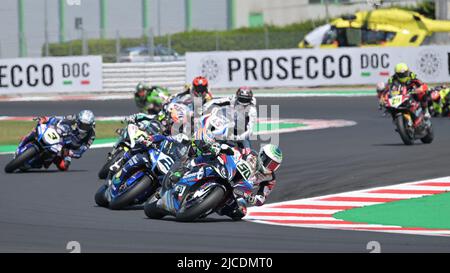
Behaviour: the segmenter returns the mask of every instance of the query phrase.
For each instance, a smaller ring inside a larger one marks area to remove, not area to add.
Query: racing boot
[[[216,211],[219,215],[224,215],[230,217],[232,220],[237,221],[241,220],[247,213],[247,202],[243,199],[245,198],[236,198],[238,199],[231,198],[231,199],[227,201],[223,207]]]
[[[63,158],[61,157],[57,157],[54,162],[57,167],[60,171],[67,171],[71,163],[71,157],[67,156]]]

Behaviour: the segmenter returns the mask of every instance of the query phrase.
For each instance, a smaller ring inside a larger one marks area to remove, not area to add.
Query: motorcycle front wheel
[[[405,145],[412,145],[414,144],[414,140],[413,136],[411,136],[407,129],[403,115],[397,115],[395,118],[395,124],[397,128],[397,130],[402,140]]]
[[[432,142],[434,139],[434,132],[432,127],[430,124],[430,127],[428,129],[428,133],[425,137],[421,138],[421,140],[424,144],[428,144],[432,143]]]
[[[97,191],[94,198],[97,205],[101,207],[108,207],[109,203],[107,198],[106,195],[107,185],[103,184]]]
[[[152,195],[156,189],[156,187],[151,179],[146,174],[138,181],[136,181],[134,185],[127,189],[121,194],[115,198],[111,200],[110,205],[109,203],[109,208],[113,210],[117,210],[122,209],[128,206],[133,204],[136,198],[147,191],[150,191]]]
[[[15,171],[17,169],[21,167],[28,161],[33,158],[37,155],[39,151],[33,146],[29,148],[21,154],[19,155],[7,164],[4,169],[6,173],[11,173]]]
[[[149,200],[145,203],[144,207],[144,211],[146,216],[151,219],[161,219],[168,214],[167,213],[167,212],[157,206],[158,199],[156,198],[149,198]]]
[[[106,179],[108,175],[111,165],[115,163],[120,158],[124,156],[125,151],[122,149],[119,150],[114,152],[114,153],[111,157],[111,159],[106,161],[107,162],[103,165],[98,174],[99,179]]]
[[[197,219],[206,213],[210,210],[216,208],[223,199],[225,195],[225,190],[221,187],[217,186],[212,189],[202,200],[202,201],[188,208],[185,208],[179,211],[176,216],[176,220],[182,222],[188,222],[193,221]]]

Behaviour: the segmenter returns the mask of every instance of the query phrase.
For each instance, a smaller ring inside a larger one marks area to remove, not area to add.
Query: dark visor
[[[82,122],[78,123],[78,127],[80,130],[87,131],[91,129],[91,125],[82,123],[80,123]]]

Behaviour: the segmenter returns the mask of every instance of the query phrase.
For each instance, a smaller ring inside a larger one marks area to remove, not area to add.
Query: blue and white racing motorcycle
[[[110,173],[105,184],[100,187],[95,195],[95,201],[97,205],[115,210],[122,209],[128,206],[140,204],[146,201],[160,186],[160,182],[165,174],[169,171],[173,163],[187,153],[189,147],[179,142],[165,140],[158,144],[152,144],[150,148],[146,151],[149,156],[151,168],[143,168],[138,170],[123,181],[112,179],[114,175],[116,175],[121,172],[121,168],[127,164],[120,166],[118,172],[114,173],[113,169],[118,167],[118,162],[112,164]],[[130,160],[135,160],[132,156]]]
[[[160,219],[167,215],[175,216],[177,221],[193,221],[206,216],[215,212],[233,198],[237,197],[234,186],[237,182],[242,181],[249,184],[248,180],[252,173],[250,165],[244,160],[242,160],[242,154],[236,149],[227,149],[210,163],[199,164],[194,166],[187,172],[183,176],[179,181],[174,184],[170,181],[169,175],[165,176],[161,189],[153,196],[146,203],[144,207],[145,214],[150,218],[155,219]]]
[[[66,143],[65,142],[65,138],[69,133],[68,128],[60,127],[56,125],[57,120],[55,118],[51,118],[47,123],[43,124],[38,123],[35,129],[36,134],[36,138],[19,149],[17,151],[12,161],[7,164],[4,169],[6,173],[11,173],[19,169],[23,171],[33,168],[42,168],[42,166],[49,166],[53,161],[55,157],[61,154],[62,149]]]

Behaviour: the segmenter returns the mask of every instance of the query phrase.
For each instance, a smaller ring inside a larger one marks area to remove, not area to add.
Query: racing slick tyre
[[[147,176],[145,174],[141,179],[134,184],[131,188],[129,188],[124,192],[115,198],[110,201],[109,208],[113,210],[118,210],[126,207],[133,204],[136,199],[141,195],[147,191],[153,191],[156,189],[153,184],[154,184],[152,180]]]
[[[414,140],[412,136],[409,134],[407,129],[405,125],[405,119],[404,121],[403,115],[399,115],[395,117],[395,122],[397,129],[398,132],[402,140],[405,145],[412,145],[414,144]]]
[[[120,149],[122,150],[117,151],[111,158],[112,159],[107,160],[107,162],[103,165],[98,174],[99,179],[106,179],[108,175],[111,165],[124,155],[124,150]]]
[[[424,144],[428,144],[432,143],[432,142],[434,139],[434,132],[432,126],[430,126],[429,130],[428,128],[428,133],[425,137],[421,138],[421,140]]]
[[[107,185],[103,184],[97,191],[95,195],[95,201],[98,206],[103,207],[108,207],[109,203],[109,202],[106,196]]]
[[[11,161],[5,166],[4,171],[7,173],[11,173],[15,171],[17,169],[21,167],[29,160],[33,158],[38,154],[38,150],[33,146],[32,146],[21,154],[19,155]]]
[[[221,187],[214,187],[211,191],[201,202],[197,204],[183,210],[177,213],[176,218],[177,221],[186,222],[193,221],[197,219],[209,211],[216,208],[223,199],[225,195],[225,190]]]

